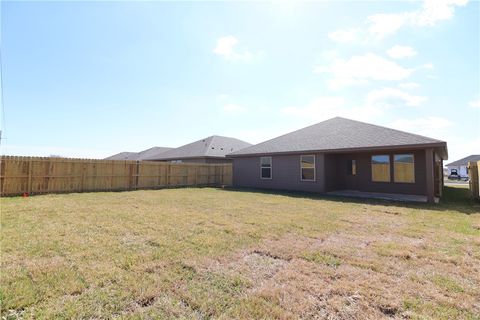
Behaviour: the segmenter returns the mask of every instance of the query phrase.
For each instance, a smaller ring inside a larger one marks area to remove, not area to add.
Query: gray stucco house
[[[151,155],[143,160],[152,161],[164,161],[180,163],[230,163],[233,161],[229,158],[225,158],[227,154],[237,151],[250,146],[250,143],[238,139],[215,135],[185,145],[177,148]]]
[[[276,189],[325,193],[346,190],[358,191],[368,193],[381,193],[424,196],[425,201],[432,202],[442,194],[443,182],[443,160],[447,159],[448,155],[446,142],[418,135],[379,126],[337,117],[228,154],[233,160],[233,184],[237,187]]]

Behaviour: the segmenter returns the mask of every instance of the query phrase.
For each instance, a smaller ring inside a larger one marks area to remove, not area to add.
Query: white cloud
[[[402,28],[407,26],[416,27],[429,27],[434,26],[440,21],[452,19],[454,15],[456,6],[465,6],[469,0],[424,0],[422,6],[417,10],[394,13],[380,13],[368,16],[365,22],[363,33],[360,28],[342,29],[329,33],[330,39],[337,41],[340,39],[349,39],[351,42],[354,38],[364,42],[374,40],[380,40],[395,33]],[[347,30],[355,30],[355,37],[348,33]]]
[[[333,41],[341,43],[346,43],[354,41],[356,39],[358,31],[357,29],[347,29],[343,30],[341,29],[336,31],[328,33],[328,37]]]
[[[396,88],[382,88],[370,91],[367,95],[366,101],[367,105],[385,108],[396,106],[418,106],[427,100],[427,97],[422,96],[412,95],[401,90]]]
[[[475,108],[480,108],[480,99],[476,99],[478,100],[472,100],[469,104],[470,107]]]
[[[408,18],[408,14],[403,13],[397,14],[385,14],[377,14],[367,17],[368,31],[370,36],[373,36],[373,38],[379,40],[389,35],[396,33],[400,28],[404,26]]]
[[[445,140],[447,141],[449,156],[449,162],[454,161],[473,154],[480,154],[480,137],[474,138],[476,137],[470,137],[464,138],[466,137],[453,136],[449,135]]]
[[[329,81],[330,88],[336,88],[347,85],[365,83],[369,80],[375,80],[398,81],[408,78],[415,69],[411,69],[405,68],[392,61],[372,53],[368,53],[361,56],[354,56],[347,60],[337,59],[333,62],[331,66],[318,66],[314,68],[314,73],[325,73],[333,75]]]
[[[431,136],[432,135],[440,130],[446,129],[452,126],[453,122],[445,118],[433,116],[421,118],[411,119],[399,119],[391,123],[390,126],[397,129],[414,133]]]
[[[236,37],[229,35],[230,36],[225,36],[218,39],[216,47],[213,49],[213,53],[221,56],[225,59],[231,61],[240,61],[247,62],[251,61],[255,58],[261,57],[263,55],[261,52],[257,53],[253,53],[247,50],[240,52],[236,51],[236,47],[239,41]]]
[[[391,58],[398,59],[415,56],[417,54],[416,50],[411,47],[407,46],[394,45],[391,49],[387,50],[387,53]]]
[[[411,19],[413,24],[420,26],[434,26],[438,21],[447,20],[451,19],[454,15],[456,5],[457,6],[465,6],[468,2],[468,0],[425,0],[421,9],[413,13]]]
[[[222,108],[223,111],[230,113],[241,113],[247,111],[247,108],[244,107],[237,104],[234,104],[231,103],[224,105]]]
[[[408,82],[404,83],[401,83],[397,86],[403,89],[412,89],[417,88],[421,85],[420,84],[413,82]]]

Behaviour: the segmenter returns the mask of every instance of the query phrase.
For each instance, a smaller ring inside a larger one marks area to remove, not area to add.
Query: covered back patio
[[[427,202],[431,203],[438,202],[438,198],[442,195],[443,183],[443,165],[444,151],[440,148],[391,148],[383,149],[330,153],[325,153],[325,190],[327,194],[339,196],[366,198],[372,198],[402,201]]]

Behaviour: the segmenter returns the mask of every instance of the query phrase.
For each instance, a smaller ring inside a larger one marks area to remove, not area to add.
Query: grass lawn
[[[56,318],[183,319],[290,319],[295,318],[362,319],[383,318],[480,319],[480,205],[468,200],[468,189],[447,188],[443,203],[439,205],[393,203],[377,201],[362,201],[297,194],[223,190],[213,188],[187,189],[50,195],[1,199],[1,305],[3,318],[48,319]]]

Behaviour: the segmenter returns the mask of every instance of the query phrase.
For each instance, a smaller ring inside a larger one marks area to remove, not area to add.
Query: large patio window
[[[414,154],[398,154],[394,156],[394,181],[400,183],[414,183],[415,181],[414,158]]]
[[[300,160],[301,166],[301,180],[304,181],[315,181],[315,155],[302,155]]]
[[[260,158],[261,170],[261,179],[271,179],[272,177],[272,158],[270,157],[262,157]]]
[[[390,182],[390,160],[389,155],[375,155],[371,158],[372,180],[372,181],[377,182]]]

